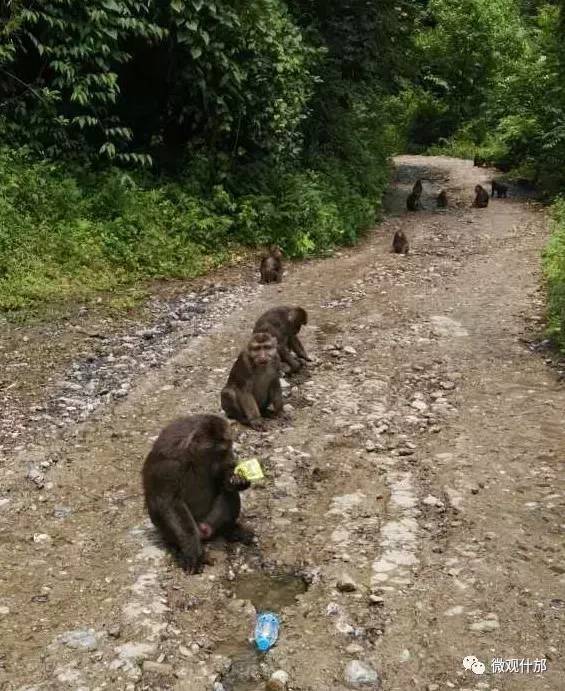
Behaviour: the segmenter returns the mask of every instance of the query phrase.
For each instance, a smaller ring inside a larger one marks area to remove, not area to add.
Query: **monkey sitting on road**
[[[254,333],[247,345],[240,353],[230,372],[227,383],[221,393],[221,405],[227,416],[255,429],[262,429],[262,418],[280,414],[283,407],[282,394],[279,376],[280,360],[277,350],[277,339],[268,333]],[[271,404],[273,413],[268,410]]]
[[[440,208],[447,208],[448,204],[447,195],[445,190],[443,190],[438,194],[437,199],[437,207]]]
[[[237,524],[241,506],[239,492],[248,488],[250,483],[234,473],[235,465],[230,424],[224,419],[215,415],[194,415],[175,420],[161,431],[145,461],[142,473],[146,505],[151,519],[167,543],[178,549],[182,567],[189,573],[197,573],[203,561],[202,540],[207,540],[218,534],[223,534],[229,539],[250,542],[253,533]]]
[[[472,206],[476,208],[487,208],[489,201],[489,196],[487,191],[480,185],[475,185],[475,191],[476,195]]]
[[[408,197],[406,202],[408,211],[417,211],[421,206],[420,198],[422,193],[423,187],[422,183],[419,178],[414,185],[412,191]]]
[[[492,192],[491,196],[494,197],[495,192],[497,193],[497,197],[500,198],[502,197],[505,198],[507,197],[508,186],[495,180],[494,179],[491,183]]]
[[[408,255],[409,251],[409,242],[405,233],[401,230],[397,230],[394,235],[393,239],[392,248],[394,253]]]
[[[307,313],[303,308],[282,306],[270,309],[258,319],[253,329],[254,333],[269,333],[277,339],[278,354],[282,362],[287,364],[292,372],[297,372],[303,365],[303,360],[311,361],[298,337],[299,332],[302,326],[307,324]]]
[[[269,250],[269,254],[262,259],[260,267],[261,281],[264,283],[278,283],[282,281],[283,269],[282,260],[283,252],[278,246],[272,245]]]

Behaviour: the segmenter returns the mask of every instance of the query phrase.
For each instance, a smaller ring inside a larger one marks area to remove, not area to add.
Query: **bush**
[[[544,254],[544,271],[547,283],[549,328],[549,333],[551,337],[561,350],[565,351],[565,199],[561,198],[552,206],[552,234]]]
[[[9,150],[0,150],[0,308],[12,310],[54,300],[86,297],[94,292],[150,278],[190,278],[227,259],[238,245],[280,244],[291,258],[327,251],[336,244],[351,243],[373,222],[387,178],[386,154],[379,140],[380,151],[372,154],[367,142],[343,136],[344,158],[318,157],[311,168],[281,169],[265,167],[264,193],[240,194],[215,184],[206,195],[195,177],[172,182],[140,173],[130,174],[117,170],[73,174],[71,169],[51,163],[37,162]]]

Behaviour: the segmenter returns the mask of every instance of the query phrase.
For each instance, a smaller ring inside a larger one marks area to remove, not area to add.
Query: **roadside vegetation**
[[[530,0],[416,0],[373,2],[325,0],[124,0],[7,0],[0,11],[0,309],[18,310],[61,299],[86,299],[97,292],[153,278],[189,278],[231,258],[241,245],[256,247],[275,241],[294,257],[324,252],[339,244],[352,244],[378,217],[391,154],[409,150],[485,158],[517,182],[534,184],[553,204],[554,234],[544,260],[548,286],[551,333],[560,344],[565,343],[565,216],[559,196],[565,183],[565,3]]]

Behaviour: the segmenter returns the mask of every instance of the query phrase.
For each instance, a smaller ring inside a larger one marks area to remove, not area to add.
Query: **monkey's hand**
[[[238,492],[244,491],[250,487],[251,485],[250,481],[243,477],[239,475],[234,473],[227,480],[225,486],[227,491]]]

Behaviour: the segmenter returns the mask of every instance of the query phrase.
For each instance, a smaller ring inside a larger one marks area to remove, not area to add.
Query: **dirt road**
[[[382,688],[389,691],[461,689],[562,690],[565,686],[565,568],[564,519],[565,390],[553,371],[522,342],[540,318],[539,255],[546,238],[544,215],[515,198],[492,201],[487,210],[469,209],[473,186],[489,176],[469,163],[441,158],[399,157],[397,179],[387,200],[394,212],[359,246],[326,260],[292,265],[282,286],[261,286],[232,275],[226,291],[191,297],[192,321],[177,321],[182,326],[128,325],[101,356],[64,339],[70,328],[49,331],[18,329],[3,335],[2,478],[0,488],[0,684],[2,689],[155,689],[249,691],[262,689],[273,670],[284,670],[294,691]],[[238,349],[259,313],[276,304],[302,304],[311,315],[304,342],[316,361],[307,374],[286,388],[289,419],[270,423],[266,434],[238,430],[238,453],[259,456],[267,472],[267,483],[244,494],[244,513],[259,536],[255,547],[212,546],[215,563],[198,576],[186,577],[162,549],[144,513],[139,480],[142,461],[160,427],[180,413],[218,411],[220,389]],[[256,606],[275,609],[283,619],[279,645],[260,659],[248,644]],[[424,204],[429,210],[440,185],[467,207],[396,215],[413,180],[424,176]],[[397,227],[409,233],[413,252],[406,258],[389,254],[390,238]],[[475,656],[487,667],[482,675],[463,667],[465,656]]]

